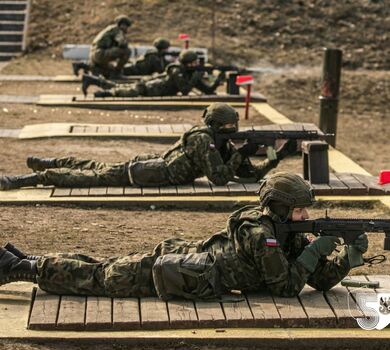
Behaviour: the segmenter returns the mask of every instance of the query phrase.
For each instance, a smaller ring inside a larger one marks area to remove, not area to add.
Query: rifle
[[[384,250],[390,250],[390,219],[352,219],[348,218],[344,219],[338,218],[331,218],[327,216],[326,217],[313,220],[297,221],[291,221],[284,223],[274,223],[275,229],[276,237],[281,245],[285,242],[287,238],[290,234],[303,233],[311,233],[316,236],[332,236],[339,237],[343,239],[344,244],[348,246],[348,256],[351,268],[352,267],[363,265],[364,263],[361,253],[351,246],[358,236],[367,232],[385,232],[384,246]]]
[[[277,139],[285,139],[308,140],[324,140],[327,136],[331,136],[333,134],[324,134],[316,130],[294,130],[290,131],[266,130],[253,130],[242,131],[238,131],[233,133],[217,133],[215,136],[215,144],[217,149],[229,140],[240,140],[254,143],[258,145],[267,146],[274,146]]]
[[[233,71],[238,73],[239,74],[244,74],[249,72],[246,68],[242,68],[234,65],[200,65],[195,68],[195,70],[203,72],[206,72],[210,74],[215,70],[217,70],[221,72]]]

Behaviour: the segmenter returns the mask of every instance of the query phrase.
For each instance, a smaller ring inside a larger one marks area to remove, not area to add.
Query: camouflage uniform
[[[178,239],[168,239],[159,244],[150,255],[136,253],[123,257],[117,257],[99,261],[80,255],[57,255],[44,257],[38,260],[38,269],[37,280],[40,287],[49,292],[60,294],[74,294],[119,297],[136,297],[157,296],[152,269],[158,257],[168,254],[182,254],[208,252],[216,261],[214,268],[220,277],[217,289],[216,282],[210,283],[211,295],[218,296],[219,292],[226,293],[231,290],[252,291],[268,290],[275,295],[289,297],[297,295],[306,283],[319,290],[328,290],[346,276],[350,269],[345,248],[333,260],[321,259],[317,265],[315,271],[311,273],[295,260],[309,242],[304,235],[295,235],[283,247],[267,245],[267,239],[275,237],[271,218],[263,215],[259,207],[252,206],[241,209],[233,213],[228,220],[227,229],[220,232],[203,242],[188,242]],[[185,289],[188,294],[195,288],[198,282],[195,276],[187,276]]]
[[[169,62],[165,60],[165,56],[156,49],[152,49],[147,52],[142,58],[136,60],[134,64],[130,64],[125,66],[123,70],[123,75],[151,75],[154,73],[163,73],[165,69]]]
[[[209,85],[203,81],[203,72],[186,69],[183,64],[169,64],[164,73],[159,76],[146,80],[142,80],[133,84],[117,84],[114,88],[110,90],[113,96],[122,97],[153,96],[174,96],[180,93],[183,95],[188,95],[192,89],[196,88],[205,94],[211,94],[215,93],[215,89],[220,85],[221,81],[220,79],[216,79],[213,84]]]
[[[90,53],[90,60],[89,64],[92,70],[96,74],[101,74],[108,77],[114,72],[120,72],[128,61],[131,53],[130,49],[128,47],[128,42],[125,33],[119,28],[117,24],[113,24],[108,26],[97,35],[93,41]],[[116,60],[116,65],[111,64]]]
[[[183,135],[168,151],[161,155],[153,154],[139,155],[129,162],[125,163],[101,163],[89,160],[80,160],[72,157],[56,159],[55,164],[56,168],[38,172],[39,182],[45,185],[53,185],[61,187],[119,186],[133,185],[148,186],[158,186],[184,184],[191,183],[197,178],[205,176],[216,185],[223,185],[237,177],[246,178],[250,181],[256,181],[262,178],[269,171],[277,165],[278,161],[265,160],[259,165],[253,166],[249,159],[244,157],[229,143],[225,144],[222,149],[217,150],[214,143],[214,131],[208,127],[194,127]]]

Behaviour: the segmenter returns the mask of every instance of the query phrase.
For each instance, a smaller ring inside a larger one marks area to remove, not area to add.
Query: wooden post
[[[336,144],[337,120],[338,112],[338,103],[342,56],[342,51],[338,49],[334,49],[324,48],[324,56],[322,78],[321,96],[319,97],[320,101],[320,113],[319,128],[325,133],[331,133],[335,136],[328,137],[326,141],[334,147]]]
[[[249,107],[250,103],[251,87],[252,85],[250,84],[248,85],[247,86],[247,92],[245,100],[245,119],[246,121],[249,117]]]

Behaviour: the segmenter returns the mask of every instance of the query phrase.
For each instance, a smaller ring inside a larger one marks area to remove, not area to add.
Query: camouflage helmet
[[[119,27],[122,24],[124,24],[130,27],[132,24],[132,22],[128,16],[124,15],[120,15],[115,18],[115,22]]]
[[[236,124],[236,129],[239,117],[237,112],[234,108],[229,105],[225,103],[220,103],[216,102],[218,103],[213,103],[208,106],[205,110],[202,117],[205,124],[215,129],[220,129],[223,125],[228,124]]]
[[[184,50],[180,52],[179,58],[179,62],[183,64],[187,64],[197,60],[198,58],[197,54],[195,51],[189,50]]]
[[[167,39],[159,37],[160,38],[155,39],[153,43],[157,50],[161,50],[168,49],[170,47],[170,43]]]
[[[277,172],[266,179],[261,185],[259,190],[260,200],[260,205],[262,209],[266,209],[266,214],[270,216],[275,220],[280,221],[286,221],[290,216],[294,208],[302,208],[310,206],[314,203],[314,195],[311,186],[297,174],[282,172]]]

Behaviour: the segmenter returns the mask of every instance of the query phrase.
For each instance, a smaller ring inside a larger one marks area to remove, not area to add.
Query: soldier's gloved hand
[[[241,154],[242,157],[248,157],[252,155],[255,155],[258,149],[258,145],[252,142],[246,142],[240,147],[236,150]]]
[[[289,139],[277,152],[278,161],[283,159],[289,155],[293,154],[297,152],[297,141],[293,139]]]
[[[308,271],[312,273],[315,269],[319,259],[323,256],[328,256],[334,251],[336,247],[340,242],[339,238],[334,236],[321,236],[313,240],[310,244],[306,246],[301,254],[297,259],[298,262],[305,267]]]
[[[352,246],[358,250],[363,254],[368,251],[368,239],[367,234],[362,234],[357,237],[357,239],[350,245]]]

